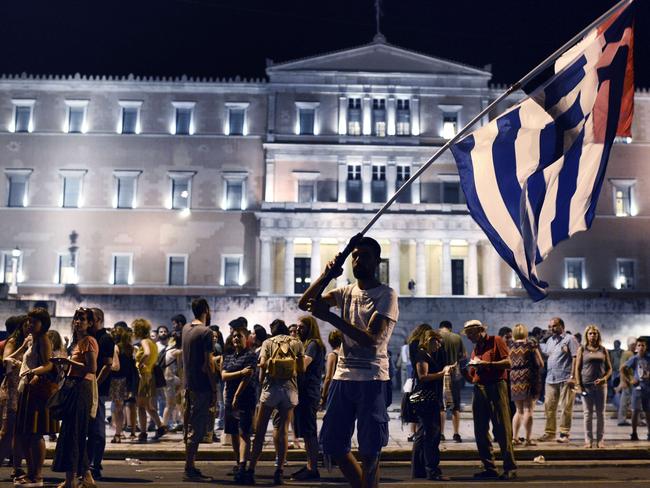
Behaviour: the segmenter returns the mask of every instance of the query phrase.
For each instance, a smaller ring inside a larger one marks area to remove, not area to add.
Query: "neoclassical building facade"
[[[0,281],[22,296],[53,297],[72,285],[84,295],[294,295],[300,293],[345,244],[439,147],[498,94],[489,71],[398,48],[379,37],[367,45],[305,59],[268,65],[264,80],[82,76],[19,75],[0,78],[0,164],[6,183],[0,186],[1,256]],[[523,294],[519,285],[468,214],[452,155],[446,154],[401,195],[370,232],[383,246],[380,278],[405,296],[502,296]],[[641,244],[650,216],[647,161],[650,157],[650,94],[638,90],[633,138],[615,146],[592,230],[561,245],[539,269],[554,293],[644,293],[650,289],[647,247]],[[346,269],[338,284],[354,279]]]

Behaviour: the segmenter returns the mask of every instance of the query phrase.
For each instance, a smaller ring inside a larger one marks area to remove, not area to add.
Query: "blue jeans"
[[[105,396],[99,396],[97,412],[95,418],[90,420],[88,431],[88,435],[87,448],[89,464],[91,469],[102,470],[102,461],[104,454],[106,442],[106,422],[105,418],[106,410],[106,403],[110,398]]]

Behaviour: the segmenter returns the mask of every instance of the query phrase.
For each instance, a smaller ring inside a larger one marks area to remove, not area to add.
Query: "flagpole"
[[[376,213],[366,225],[361,232],[352,237],[342,252],[338,254],[331,271],[322,282],[317,296],[320,296],[331,280],[335,270],[342,267],[345,260],[352,251],[355,245],[397,199],[403,192],[410,188],[411,184],[425,172],[443,153],[467,134],[472,127],[484,116],[497,105],[546,69],[567,50],[583,38],[585,34],[592,30],[613,14],[625,6],[630,4],[635,0],[620,0],[620,1],[578,33],[518,81],[512,85],[466,124],[454,137],[450,139],[407,180],[396,191],[392,196]]]

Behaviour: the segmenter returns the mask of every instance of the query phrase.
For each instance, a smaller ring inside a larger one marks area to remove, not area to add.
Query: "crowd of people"
[[[99,308],[79,308],[73,315],[70,339],[50,330],[51,318],[46,308],[35,308],[24,316],[12,317],[5,322],[9,338],[0,343],[2,362],[0,393],[0,462],[7,457],[12,463],[15,486],[43,487],[42,469],[45,458],[45,436],[57,441],[51,470],[66,474],[60,487],[95,486],[102,476],[107,420],[116,428],[111,443],[127,441],[145,443],[162,438],[172,430],[182,432],[186,451],[184,481],[208,481],[195,463],[200,444],[214,441],[221,431],[230,437],[234,462],[232,473],[235,484],[255,485],[255,472],[270,420],[276,459],[273,484],[282,484],[290,431],[305,444],[305,464],[290,477],[302,481],[320,480],[319,458],[322,453],[325,466],[336,465],[353,488],[378,486],[380,452],[388,444],[388,407],[391,403],[393,371],[388,345],[399,314],[397,294],[375,277],[382,249],[371,237],[356,240],[351,257],[355,283],[320,294],[327,282],[343,272],[333,259],[300,299],[299,308],[309,312],[290,325],[277,318],[266,328],[240,317],[229,322],[227,334],[212,322],[209,302],[203,298],[192,300],[192,321],[179,314],[157,329],[146,319],[115,323],[110,330],[104,327],[104,314]],[[444,438],[446,413],[451,410],[453,442],[463,442],[460,432],[461,391],[467,381],[473,386],[472,414],[476,444],[484,469],[474,476],[479,479],[516,479],[515,445],[535,446],[537,441],[569,442],[575,397],[583,402],[585,448],[604,448],[604,416],[609,387],[616,389],[620,424],[627,425],[627,408],[631,405],[632,440],[637,440],[641,414],[650,414],[650,359],[645,338],[629,340],[627,351],[605,349],[598,326],[588,325],[581,338],[566,331],[562,318],[551,318],[547,329],[534,328],[530,333],[524,323],[502,328],[497,335],[489,335],[487,326],[478,320],[467,321],[458,335],[449,321],[442,321],[437,329],[424,322],[413,329],[398,356],[403,386],[402,419],[412,424],[412,477],[446,481],[440,467],[440,443]],[[546,411],[544,436],[532,438],[533,409],[542,400]],[[497,473],[491,439],[500,445],[504,472]],[[324,344],[317,318],[335,327]],[[351,453],[351,438],[356,429],[359,460]],[[325,410],[320,432],[317,426],[317,412]],[[473,347],[468,354],[462,335]]]

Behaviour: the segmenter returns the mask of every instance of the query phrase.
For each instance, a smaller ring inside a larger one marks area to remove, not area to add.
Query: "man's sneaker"
[[[516,470],[511,470],[509,471],[504,471],[498,478],[498,479],[503,480],[513,480],[517,478],[517,474]]]
[[[639,437],[638,437],[637,433],[632,433],[630,436],[630,440],[633,441],[639,441]]]
[[[489,470],[489,469],[474,474],[473,477],[475,479],[479,479],[483,480],[488,479],[497,479],[499,478],[499,474],[494,470]]]
[[[146,432],[140,432],[142,433],[138,434],[137,441],[139,443],[146,443],[147,441],[147,437],[148,437]]]
[[[540,442],[551,442],[555,440],[555,435],[549,434],[550,433],[545,433],[537,439]]]
[[[457,443],[462,443],[462,439],[460,435],[460,434],[457,433],[453,435],[453,440]]]
[[[560,436],[557,440],[558,443],[561,443],[566,444],[570,442],[570,439],[568,435],[564,434],[560,434]]]
[[[284,483],[283,470],[281,469],[276,469],[274,473],[273,480],[273,485],[283,485]]]
[[[200,470],[193,468],[195,469],[185,470],[183,476],[183,481],[188,482],[209,482],[213,480],[213,478],[202,474]]]
[[[291,475],[291,479],[299,481],[314,480],[320,480],[320,474],[318,470],[310,470],[305,466],[299,470]]]
[[[157,428],[154,437],[154,439],[158,439],[167,434],[168,432],[168,430],[166,426],[161,426]]]

